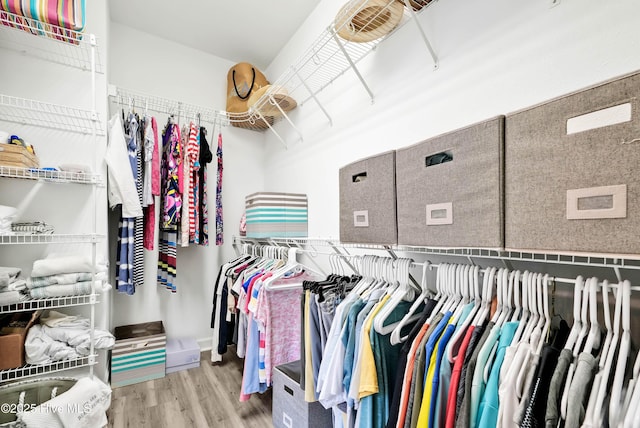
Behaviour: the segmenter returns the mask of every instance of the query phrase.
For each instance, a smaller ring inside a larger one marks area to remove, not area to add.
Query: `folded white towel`
[[[67,284],[72,284],[78,282],[85,282],[91,280],[91,273],[87,272],[81,272],[77,273],[71,273],[47,276],[39,277],[29,277],[27,280],[27,287],[31,289],[46,286],[60,284],[58,285]]]
[[[36,260],[33,264],[33,268],[31,273],[31,277],[42,277],[68,273],[87,272],[92,272],[92,265],[90,257],[82,256],[76,255],[78,256],[68,256],[50,257],[40,260]]]
[[[72,428],[103,427],[107,425],[106,412],[109,408],[111,403],[111,388],[96,377],[85,377],[78,380],[74,386],[67,391],[44,403],[32,410],[18,414],[18,419],[28,427]]]
[[[26,280],[22,279],[17,279],[9,284],[5,289],[0,288],[0,292],[3,291],[22,291],[27,289],[26,282]]]
[[[43,325],[54,328],[54,327],[71,328],[89,328],[90,324],[89,319],[80,316],[72,315],[67,315],[57,311],[51,310],[44,314],[40,317],[40,321]]]

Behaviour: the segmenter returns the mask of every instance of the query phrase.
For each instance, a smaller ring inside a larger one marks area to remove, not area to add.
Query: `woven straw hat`
[[[403,5],[397,1],[381,0],[352,0],[343,6],[338,13],[334,21],[334,27],[338,35],[343,39],[354,42],[369,42],[381,38],[393,30],[400,22],[402,18],[404,9]]]

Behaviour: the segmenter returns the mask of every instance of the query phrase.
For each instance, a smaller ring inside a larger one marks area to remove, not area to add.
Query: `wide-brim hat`
[[[248,100],[248,106],[257,110],[263,115],[274,116],[279,116],[282,114],[280,109],[285,112],[291,111],[297,106],[297,102],[293,98],[289,96],[287,91],[284,87],[276,88],[271,85],[266,85],[253,92]],[[277,102],[277,106],[273,104]]]
[[[400,22],[402,18],[404,10],[404,6],[400,3],[396,1],[382,0],[352,0],[343,6],[338,13],[334,21],[334,27],[338,35],[342,38],[348,41],[364,43],[376,40],[390,33]]]

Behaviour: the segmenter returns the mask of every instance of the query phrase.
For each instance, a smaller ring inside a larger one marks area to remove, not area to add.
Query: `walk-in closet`
[[[514,0],[323,0],[226,2],[147,0],[3,0],[0,9],[0,427],[50,428],[199,427],[351,428],[640,427],[640,120],[640,1]]]

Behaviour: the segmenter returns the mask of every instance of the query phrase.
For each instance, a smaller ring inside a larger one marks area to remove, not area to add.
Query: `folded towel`
[[[71,428],[96,427],[102,427],[108,424],[106,413],[111,403],[111,388],[96,377],[83,377],[77,381],[75,385],[67,391],[31,410],[18,414],[18,419],[28,427]]]
[[[73,328],[89,328],[90,324],[89,319],[80,316],[72,315],[67,315],[63,313],[53,310],[49,310],[47,314],[40,317],[40,323],[46,326],[50,327]]]
[[[92,272],[92,265],[90,257],[76,255],[78,256],[65,256],[49,257],[40,260],[36,260],[33,264],[33,268],[31,273],[31,277],[42,277],[68,273],[87,272]]]
[[[91,294],[91,280],[86,282],[80,282],[72,284],[54,285],[31,289],[29,292],[32,298],[37,299],[56,297],[60,297],[82,295],[86,295]]]
[[[91,294],[91,281],[87,281],[85,282],[80,282],[72,284],[54,285],[36,288],[29,290],[31,297],[35,299],[39,299],[53,297],[61,297],[70,296],[87,295]],[[101,293],[110,289],[111,287],[101,281],[97,281],[95,284],[95,289],[96,293]]]
[[[55,275],[40,277],[33,278],[31,277],[27,278],[27,289],[37,288],[51,285],[55,285],[72,284],[78,282],[85,282],[91,280],[91,273],[87,272],[81,272],[77,273],[71,273]]]
[[[11,223],[11,231],[15,233],[26,234],[54,234],[54,228],[53,226],[43,222],[21,222],[19,223]]]
[[[0,292],[5,291],[22,291],[27,289],[26,282],[26,280],[22,279],[18,279],[12,282],[5,288],[0,287]]]
[[[18,291],[5,291],[0,293],[0,306],[4,306],[19,303],[27,299],[27,296]]]

